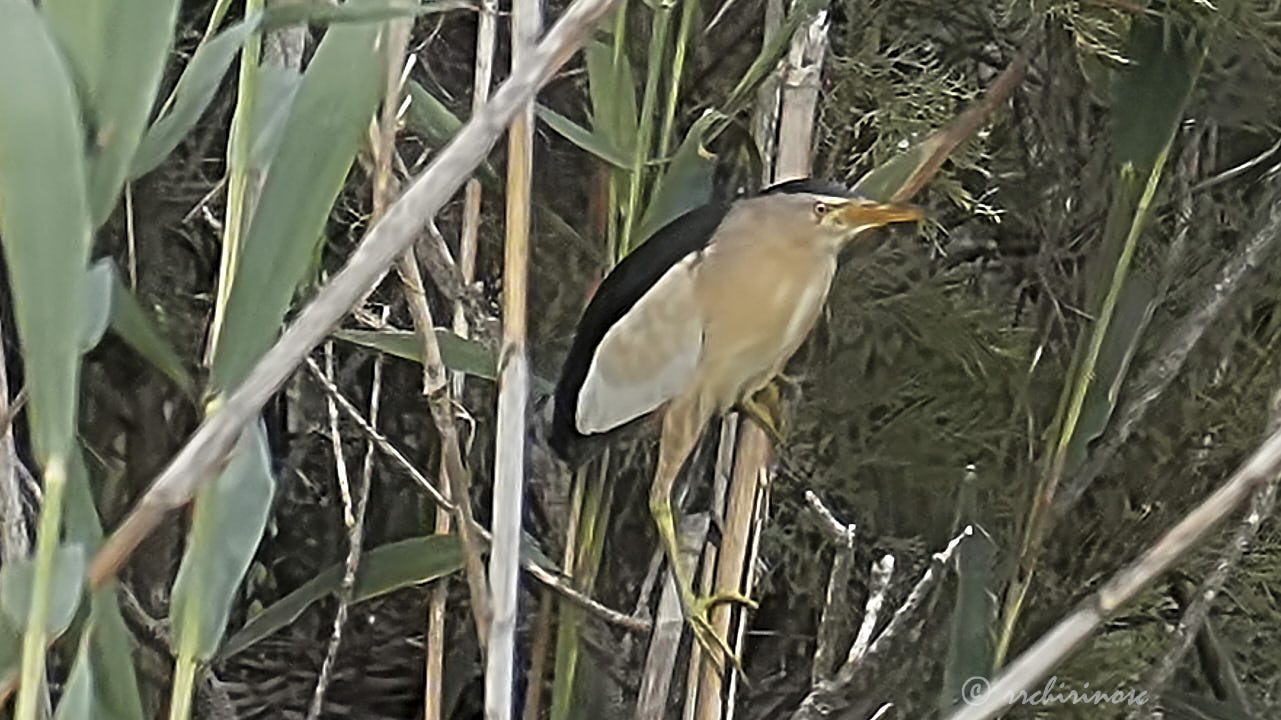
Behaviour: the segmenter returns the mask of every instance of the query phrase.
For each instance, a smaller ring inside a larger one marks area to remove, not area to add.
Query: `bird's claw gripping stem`
[[[714,665],[718,674],[724,674],[726,658],[743,680],[748,680],[738,654],[731,648],[726,638],[717,633],[710,619],[710,612],[716,606],[729,603],[738,604],[754,610],[759,606],[755,601],[739,593],[722,593],[709,596],[695,596],[692,592],[682,591],[682,605],[686,620],[702,652]]]
[[[763,388],[740,402],[738,407],[764,431],[775,445],[782,445],[788,430],[786,416],[782,408],[782,400],[778,380],[773,380]]]

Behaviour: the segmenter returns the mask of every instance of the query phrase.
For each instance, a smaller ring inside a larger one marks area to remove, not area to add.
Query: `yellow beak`
[[[924,217],[923,209],[915,205],[904,203],[881,203],[851,202],[836,210],[837,216],[841,223],[850,228],[887,225],[892,223],[917,221]]]

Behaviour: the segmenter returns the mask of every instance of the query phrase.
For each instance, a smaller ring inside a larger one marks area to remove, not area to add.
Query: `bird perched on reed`
[[[659,456],[650,496],[650,506],[668,562],[679,589],[685,618],[709,657],[737,659],[709,623],[707,609],[720,602],[752,602],[743,596],[696,597],[691,582],[691,571],[680,562],[670,495],[679,472],[712,417],[738,405],[775,435],[776,413],[751,399],[779,373],[813,328],[828,294],[841,250],[860,233],[879,226],[922,218],[919,207],[879,202],[853,194],[841,186],[804,178],[776,185],[754,196],[698,207],[666,225],[619,263],[603,281],[582,314],[556,389],[550,441],[554,450],[571,464],[584,460],[589,441],[660,409],[663,413]]]

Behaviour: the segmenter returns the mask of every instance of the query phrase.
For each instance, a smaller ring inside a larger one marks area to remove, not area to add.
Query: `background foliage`
[[[995,559],[948,575],[920,613],[921,637],[869,672],[869,693],[846,716],[863,718],[892,701],[891,718],[937,717],[966,571],[987,599],[962,620],[986,629],[977,642],[996,644],[1032,501],[1061,427],[1059,409],[1116,261],[1109,220],[1128,179],[1116,165],[1159,133],[1143,114],[1178,117],[1174,140],[1111,327],[1119,350],[1096,367],[1086,411],[1063,484],[1072,486],[1117,433],[1115,409],[1137,398],[1136,382],[1223,287],[1218,278],[1281,201],[1281,6],[1273,1],[834,0],[814,151],[816,174],[851,183],[956,117],[1022,52],[1030,70],[1009,101],[919,197],[930,218],[917,232],[898,228],[852,253],[840,272],[824,320],[788,370],[792,433],[780,452],[765,536],[740,714],[751,719],[788,715],[806,694],[833,549],[803,497],[808,489],[859,530],[847,604],[863,607],[872,562],[888,551],[899,560],[892,605],[963,524],[979,524],[991,539]],[[301,40],[302,51],[248,86],[229,72],[236,48],[274,20],[219,2],[181,2],[156,93],[127,87],[128,107],[91,106],[85,79],[67,79],[86,111],[120,114],[138,154],[93,134],[51,181],[81,188],[51,213],[93,228],[92,260],[111,259],[62,289],[105,312],[83,358],[71,467],[54,588],[78,596],[77,542],[95,548],[195,427],[214,391],[234,385],[292,307],[347,258],[370,222],[373,164],[363,125],[375,106],[370,24],[313,25],[267,36],[267,44]],[[271,510],[265,518],[243,509],[201,531],[175,516],[139,550],[117,588],[56,616],[48,677],[61,717],[164,717],[187,654],[197,717],[303,717],[323,665],[349,540],[325,389],[304,368],[272,404],[237,461]],[[611,451],[610,480],[596,496],[606,519],[593,563],[565,552],[575,486],[540,448],[549,392],[590,289],[647,223],[640,208],[660,204],[664,162],[704,138],[717,163],[698,167],[722,198],[757,184],[745,139],[750,95],[737,90],[759,56],[765,0],[734,0],[722,19],[711,1],[692,9],[687,58],[668,127],[666,84],[645,112],[652,31],[665,11],[671,39],[683,32],[683,8],[634,3],[599,30],[590,62],[577,57],[542,92],[534,171],[535,233],[530,293],[534,412],[526,531],[544,557],[584,564],[592,597],[630,614],[648,571],[655,541],[645,503],[653,439],[623,438]],[[1222,312],[1206,320],[1186,362],[1078,501],[1054,513],[1010,642],[1015,654],[1197,503],[1259,442],[1281,379],[1277,257],[1265,254]],[[432,536],[435,507],[400,465],[376,453],[364,521],[365,551],[323,716],[404,718],[421,716],[426,582],[455,573],[464,552],[452,538]],[[1206,631],[1162,695],[1170,717],[1273,718],[1280,712],[1281,536],[1269,518],[1213,604]],[[442,450],[423,397],[414,346],[369,330],[414,327],[400,289],[386,281],[333,339],[333,384],[367,414],[375,359],[382,356],[377,429],[433,480]],[[398,175],[414,175],[470,114],[477,14],[432,5],[413,21],[408,111],[396,143]],[[1115,619],[1057,673],[1061,681],[1098,688],[1144,687],[1194,589],[1223,557],[1226,530]],[[441,334],[447,366],[469,373],[457,402],[478,521],[487,527],[494,437],[493,326],[480,326],[472,344]],[[584,617],[574,705],[576,717],[630,715],[644,661],[645,639]],[[1205,51],[1186,105],[1117,91],[1118,77],[1135,63],[1131,31],[1142,20]],[[24,411],[13,419],[15,457],[4,524],[6,585],[25,588],[13,528],[30,543],[41,507],[38,414]],[[442,701],[448,718],[480,716],[481,666],[464,583],[452,576]],[[503,282],[501,152],[477,174],[485,188],[472,302],[493,317]],[[13,237],[5,236],[4,356],[10,400],[49,367],[33,365]],[[179,565],[203,553],[229,569],[209,607],[171,604]],[[230,325],[253,340],[229,339],[231,371],[204,362],[222,279],[235,277],[262,290],[227,303]],[[12,685],[25,612],[0,613],[0,681]],[[134,658],[138,697],[108,697],[134,678],[92,678],[92,655]],[[228,169],[240,162],[266,207],[228,213]],[[532,658],[542,591],[528,581],[522,598],[521,657]],[[93,42],[58,34],[70,73],[91,76]],[[336,441],[355,475],[368,436],[343,416]],[[1086,706],[1014,710],[1011,716],[1102,717],[1124,710]],[[463,214],[461,195],[439,216],[439,231],[455,249]],[[456,297],[428,274],[428,300],[440,326]],[[241,221],[248,266],[224,258],[227,224]],[[238,155],[230,127],[243,111],[260,142]],[[709,484],[693,482],[685,510],[707,508]],[[645,177],[630,225],[625,207],[634,176]],[[183,632],[200,632],[199,650],[181,650]],[[500,78],[508,53],[505,29],[498,42]],[[372,1],[343,6],[353,12],[385,10]],[[651,132],[661,152],[636,141]]]

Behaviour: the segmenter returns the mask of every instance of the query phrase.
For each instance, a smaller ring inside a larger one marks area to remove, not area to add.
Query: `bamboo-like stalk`
[[[442,448],[441,470],[445,477],[464,549],[465,572],[480,646],[484,648],[488,637],[492,609],[482,560],[483,542],[478,536],[470,502],[470,477],[464,462],[455,422],[453,402],[423,285],[414,250],[410,248],[402,256],[397,264],[416,330],[424,350],[424,390]]]
[[[817,11],[812,20],[804,25],[793,37],[787,60],[782,71],[781,110],[778,125],[779,144],[774,183],[810,174],[813,128],[816,117],[821,75],[828,43],[827,10]]]
[[[43,475],[44,483],[44,496],[38,524],[30,606],[28,610],[23,638],[19,691],[14,714],[15,720],[35,720],[38,709],[47,704],[47,687],[44,679],[48,641],[47,624],[51,604],[48,600],[53,584],[54,555],[58,545],[67,475],[67,458],[61,454],[53,454],[45,463]]]
[[[676,668],[679,645],[685,624],[678,591],[672,573],[665,573],[659,604],[636,704],[635,720],[662,720],[667,704],[670,683]],[[710,517],[704,513],[682,517],[679,537],[682,560],[690,566],[697,562],[699,549],[703,546],[710,524]]]
[[[493,589],[493,620],[489,637],[485,684],[485,707],[487,720],[509,720],[513,717],[515,669],[515,634],[517,617],[520,540],[524,474],[525,417],[529,387],[526,348],[529,239],[531,224],[534,108],[532,95],[516,114],[509,132],[507,182],[506,233],[503,276],[503,329],[499,365],[495,470],[493,497],[493,543],[490,556],[490,583]],[[542,28],[541,0],[514,0],[512,24],[512,65],[516,70],[528,61]]]
[[[736,451],[716,568],[715,583],[711,594],[742,593],[744,572],[748,565],[748,552],[752,543],[753,517],[757,502],[757,495],[767,477],[772,448],[767,434],[757,424],[740,422]],[[715,720],[723,715],[722,667],[713,661],[701,664],[696,719],[701,720]],[[712,609],[711,620],[712,628],[720,637],[730,639],[731,620],[746,621],[742,609],[724,603]]]
[[[346,312],[389,267],[483,159],[513,117],[582,43],[594,25],[610,8],[615,0],[575,0],[539,45],[514,71],[483,111],[463,126],[449,144],[372,228],[342,270],[327,282],[215,413],[211,413],[137,503],[95,557],[90,570],[90,581],[96,589],[113,576],[142,540],[154,530],[167,513],[185,504],[225,458],[243,429]]]
[[[746,560],[742,579],[744,596],[752,597],[758,579],[757,566],[765,525],[768,520],[771,495],[770,475],[766,470],[760,474],[751,518],[749,536],[750,544],[746,552]],[[743,608],[737,608],[738,619],[735,637],[730,644],[736,654],[741,657],[745,649],[748,635],[749,625]],[[731,673],[729,680],[729,686],[726,702],[725,720],[733,720],[737,709],[736,702],[739,689],[743,686],[739,674]]]
[[[723,517],[733,473],[738,434],[740,430],[739,413],[731,412],[722,420],[718,442],[713,481],[713,492],[711,507]],[[691,644],[685,687],[685,696],[682,706],[682,720],[694,720],[699,709],[699,698],[701,687],[702,649],[696,641]],[[705,595],[710,595],[714,588],[718,549],[716,543],[705,543],[702,552],[702,568],[697,584],[697,590]]]

